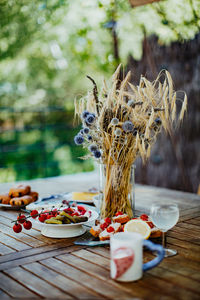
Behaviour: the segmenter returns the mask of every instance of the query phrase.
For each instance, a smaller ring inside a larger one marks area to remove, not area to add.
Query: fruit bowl
[[[98,213],[94,210],[90,208],[89,209],[91,211],[91,215],[86,222],[77,223],[65,224],[50,224],[42,223],[37,220],[35,221],[36,223],[41,225],[41,234],[47,237],[56,238],[69,238],[79,236],[85,233],[86,229],[86,228],[82,226],[88,223],[95,221],[98,217]],[[88,210],[88,207],[84,207],[87,209]]]

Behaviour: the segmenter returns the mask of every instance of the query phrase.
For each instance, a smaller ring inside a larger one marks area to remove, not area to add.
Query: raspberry
[[[21,224],[15,223],[13,227],[13,231],[16,233],[20,233],[22,231],[22,227]]]
[[[32,228],[32,224],[31,221],[25,221],[23,224],[23,225],[26,230],[30,230]]]
[[[123,212],[119,211],[114,215],[116,216],[123,215]]]
[[[140,216],[140,220],[141,219],[144,221],[148,221],[148,215],[144,214],[143,214]]]
[[[114,228],[111,226],[110,225],[107,229],[107,232],[111,233],[109,232],[114,232]]]
[[[111,219],[108,217],[104,219],[105,222],[109,224],[111,224]]]
[[[25,215],[21,215],[21,214],[17,217],[17,221],[22,224],[26,221],[26,216]]]
[[[32,210],[30,214],[32,218],[35,218],[33,219],[37,218],[38,214],[38,211],[36,210]]]
[[[47,215],[43,213],[41,214],[40,215],[38,219],[39,221],[43,223],[47,218]]]

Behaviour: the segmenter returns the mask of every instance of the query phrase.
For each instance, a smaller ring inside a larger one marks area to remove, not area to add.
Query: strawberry
[[[123,212],[119,211],[114,215],[116,216],[123,215]]]
[[[100,227],[103,231],[104,230],[109,226],[109,224],[105,222],[101,224]]]
[[[32,218],[35,218],[33,219],[37,218],[38,214],[38,211],[36,210],[32,210],[30,214]]]
[[[30,230],[32,228],[32,224],[31,221],[26,221],[23,223],[23,227],[27,230]]]
[[[40,216],[38,218],[39,221],[43,223],[47,218],[47,215],[44,213],[40,214]]]
[[[114,232],[114,228],[111,226],[110,225],[107,229],[106,228],[107,232],[112,233],[110,232]]]
[[[104,219],[105,222],[109,224],[111,224],[111,219],[108,217]]]
[[[149,221],[146,223],[151,227],[149,228],[154,228],[154,226],[153,222]]]
[[[86,213],[86,211],[85,207],[78,205],[77,207],[78,211],[82,213]]]
[[[140,216],[140,220],[141,219],[144,221],[148,221],[148,215],[144,214],[143,214]]]
[[[16,233],[20,233],[22,231],[22,227],[21,224],[19,224],[16,222],[13,227],[13,231]]]
[[[24,215],[19,214],[19,216],[17,218],[18,223],[19,223],[23,224],[26,220],[26,216]]]
[[[80,213],[79,212],[76,212],[72,213],[72,216],[80,216]]]

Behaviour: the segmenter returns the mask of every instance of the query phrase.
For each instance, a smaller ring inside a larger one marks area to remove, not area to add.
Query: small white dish
[[[90,222],[91,222],[95,221],[98,217],[98,213],[94,210],[90,208],[88,209],[88,207],[84,207],[88,210],[92,211],[91,212],[91,215],[88,221],[80,223],[64,224],[50,224],[42,223],[37,220],[35,221],[36,223],[41,225],[41,234],[47,237],[56,238],[69,238],[79,236],[83,234],[87,230],[82,226],[84,225]]]

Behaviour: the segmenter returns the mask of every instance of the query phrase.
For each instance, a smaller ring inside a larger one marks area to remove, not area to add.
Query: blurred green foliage
[[[160,44],[168,44],[173,41],[178,40],[192,39],[200,28],[200,0],[168,0],[149,5],[134,8],[130,8],[128,0],[121,0],[117,1],[109,0],[66,1],[62,0],[0,0],[0,181],[9,181],[70,173],[91,170],[93,166],[91,161],[82,161],[77,158],[84,154],[84,150],[73,145],[73,137],[78,129],[73,126],[73,99],[82,95],[91,87],[91,83],[84,76],[89,73],[99,84],[103,77],[107,78],[111,75],[119,60],[115,55],[114,50],[113,29],[117,34],[120,61],[125,64],[129,53],[139,60],[142,54],[142,42],[145,35],[157,34]],[[11,108],[18,111],[25,110],[26,112],[11,112],[6,109]],[[55,111],[48,111],[48,107],[55,107]],[[42,111],[36,114],[38,108]],[[56,108],[62,108],[61,112]]]

